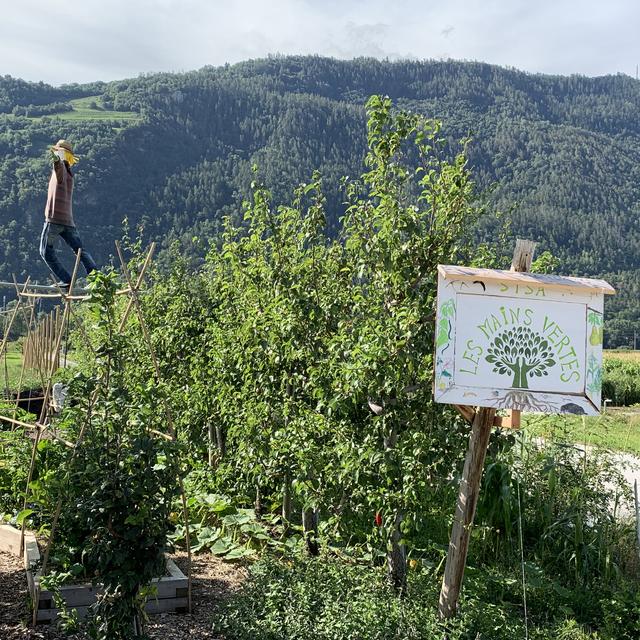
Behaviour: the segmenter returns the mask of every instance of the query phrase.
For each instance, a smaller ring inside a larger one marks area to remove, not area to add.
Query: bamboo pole
[[[35,425],[18,420],[14,418],[10,418],[7,416],[0,415],[0,421],[8,422],[13,425],[32,429],[36,429]]]
[[[60,495],[58,501],[52,522],[51,528],[44,554],[41,570],[42,575],[46,574],[51,545],[52,545],[57,524],[61,510],[62,502],[62,495]],[[91,418],[91,412],[96,400],[101,387],[97,386],[93,393],[89,403],[89,409],[88,416],[83,425],[76,441],[75,445],[72,445],[73,451],[69,465],[71,469],[71,464],[75,458],[79,446],[82,441],[86,428]],[[34,609],[33,622],[35,627],[37,613],[37,603]],[[36,589],[34,601],[36,604],[39,598],[39,589]],[[70,478],[67,472],[66,481]]]
[[[26,429],[35,431],[40,430],[41,432],[41,438],[45,436],[53,439],[63,444],[68,448],[74,449],[74,444],[67,440],[48,430],[47,425],[41,425],[40,423],[32,424],[5,416],[0,415],[0,421],[4,421],[16,426],[20,426]]]
[[[58,306],[54,310],[53,319],[54,335],[62,334],[61,319],[60,314],[60,310]],[[54,351],[52,355],[54,360],[54,364],[55,370],[59,369],[60,363],[59,353],[62,347],[61,345],[60,349]]]
[[[161,383],[161,373],[153,346],[144,317],[138,296],[138,288],[133,286],[129,271],[121,249],[120,243],[116,241],[116,247],[123,273],[131,290],[131,300],[135,309],[146,344],[154,366],[157,383]],[[187,549],[188,570],[187,574],[188,582],[188,612],[192,613],[192,561],[187,503],[182,475],[179,473],[178,477],[182,503],[185,529],[185,541]],[[170,408],[163,397],[164,407],[171,438],[176,440],[176,433]],[[155,245],[152,245],[144,265],[145,270]],[[124,328],[126,321],[126,314],[121,324]]]
[[[23,511],[25,510],[28,502],[28,489],[33,477],[33,473],[35,466],[35,461],[37,449],[40,440],[41,432],[41,426],[36,422],[36,436],[34,439],[31,455],[30,465],[25,492],[25,496],[23,504]],[[24,552],[24,547],[26,523],[26,517],[22,523],[21,529],[20,552],[21,556]],[[34,608],[37,617],[37,604],[38,598],[35,599]]]
[[[151,259],[155,250],[156,245],[155,242],[151,244],[137,280],[135,287],[131,286],[130,279],[129,280],[129,290],[132,296],[129,301],[122,317],[119,329],[121,332],[126,324],[132,307],[134,303],[134,299],[133,296],[136,296],[142,283],[147,269],[151,263]],[[120,246],[118,242],[116,246]]]
[[[8,349],[3,354],[4,373],[5,391],[4,390],[7,401],[10,397],[9,379],[8,366]],[[4,316],[4,322],[5,328],[8,321],[8,316]]]
[[[638,484],[638,480],[636,478],[634,481],[634,497],[636,520],[636,531],[638,547],[638,554],[640,557],[640,504]]]
[[[27,482],[25,490],[23,509],[25,509],[28,502],[29,491],[29,487],[33,477],[33,473],[35,465],[36,452],[41,434],[41,427],[38,426],[34,442]],[[39,420],[39,425],[45,422],[45,419],[48,408],[48,401],[51,385],[51,377],[52,373],[51,371],[46,382],[46,389],[44,389],[44,398]],[[21,542],[20,546],[22,554],[24,547],[24,540],[26,525],[26,519],[22,522],[21,533]],[[73,286],[77,272],[81,250],[77,255],[73,273],[71,287]],[[33,620],[35,625],[37,614],[38,588],[36,588]]]
[[[149,265],[155,248],[154,242],[148,253],[135,288],[132,286],[130,276],[123,260],[123,269],[129,283],[129,288],[117,292],[118,295],[127,294],[132,296],[120,324],[119,333],[122,332],[131,308],[134,306],[139,315],[140,322],[145,332],[145,339],[149,338],[137,297],[138,290],[143,281],[144,273]],[[48,374],[41,419],[35,424],[36,434],[25,497],[26,501],[35,463],[35,453],[44,427],[42,418],[46,416],[48,411],[47,402],[51,389],[51,378],[55,369],[48,367]],[[77,273],[80,256],[80,250],[76,257],[76,262],[68,295],[61,295],[65,301],[65,308],[62,320],[62,325],[56,336],[55,349],[59,351],[61,338],[63,333],[62,327],[69,320],[69,316],[72,311],[71,301],[79,299],[88,299],[89,296],[73,296],[73,288]],[[191,586],[191,552],[189,538],[189,530],[188,513],[186,509],[186,499],[182,477],[179,479],[186,529],[188,557],[188,603],[189,613],[192,609]],[[90,420],[91,410],[96,401],[101,386],[97,386],[92,395],[89,406],[89,416],[82,426],[75,445],[51,433],[47,433],[73,450],[71,461],[75,458],[87,427]],[[62,505],[62,496],[60,496],[56,508],[47,545],[45,549],[41,570],[42,576],[46,574],[49,555]],[[171,434],[167,434],[151,429],[151,433],[169,440],[175,440],[175,432],[169,409],[165,401],[165,410],[168,418]],[[36,587],[34,598],[33,624],[37,619],[37,605],[39,598],[39,587]],[[159,367],[150,341],[148,343],[159,381]],[[24,521],[21,542],[21,549],[24,545],[24,526]],[[116,244],[122,261],[122,256],[118,242]],[[93,351],[90,341],[86,340],[89,347]]]
[[[49,409],[49,400],[52,384],[52,377],[55,370],[52,363],[48,370],[48,374],[42,409],[40,414],[39,425],[45,424]],[[50,549],[53,537],[53,530],[59,516],[62,501],[60,497],[52,525],[52,532],[45,550],[42,567],[42,575],[45,575],[47,562],[49,557]],[[73,291],[76,280],[82,252],[80,248],[76,255],[76,259],[69,288],[70,295]],[[35,626],[37,622],[37,618],[40,586],[38,582],[35,587],[34,592],[33,625]],[[63,317],[63,323],[68,319],[72,303],[71,299],[66,299]],[[55,351],[59,350],[63,332],[59,332],[55,346]],[[25,524],[23,520],[22,536],[24,540]],[[25,493],[25,505],[28,495],[28,484]],[[41,428],[39,428],[37,434],[41,435]],[[29,474],[32,475],[33,468]]]
[[[5,354],[9,335],[15,321],[18,311],[21,308],[22,302],[19,296],[16,300],[16,304],[10,317],[7,322],[7,317],[5,317],[5,327],[2,345],[0,349],[0,354]],[[5,371],[7,391],[8,391],[8,373]],[[21,381],[22,379],[22,374],[24,367],[24,360],[21,369]],[[29,284],[29,278],[28,277],[25,287]],[[14,413],[18,410],[15,408]]]
[[[10,319],[8,323],[5,327],[5,332],[0,348],[0,354],[3,354],[5,352],[6,346],[8,339],[9,334],[13,326],[18,310],[21,305],[20,299],[18,299],[14,308],[11,315]],[[25,287],[26,287],[29,281],[28,278]]]
[[[51,318],[50,314],[46,314],[43,321],[43,358],[45,363],[49,362],[49,355],[51,339]],[[51,368],[49,364],[48,369]]]
[[[50,550],[54,537],[62,505],[62,496],[60,496],[57,503],[46,548],[45,548],[41,570],[42,575],[46,574],[47,567]],[[81,428],[76,441],[70,462],[73,462],[84,436],[85,431],[90,420],[91,410],[96,401],[101,387],[97,386],[93,393],[89,403],[89,413],[87,418]],[[190,544],[188,544],[189,571],[188,578],[188,600],[189,610],[191,613],[191,559]],[[141,283],[144,272],[149,264],[154,245],[153,244],[143,267],[143,270],[138,280],[138,287]],[[37,614],[37,604],[39,597],[39,591],[36,590],[34,601],[35,605],[33,617],[34,626]],[[186,509],[186,502],[182,478],[180,478],[180,483],[183,501],[183,509]],[[157,435],[173,440],[174,436],[151,430]],[[69,305],[64,309],[71,309],[71,302],[75,296],[70,295],[65,298]],[[138,293],[130,287],[126,292],[131,294]],[[118,332],[121,333],[125,323],[122,321]],[[188,526],[188,518],[187,521],[187,540],[189,539]],[[88,341],[89,349],[93,349]],[[72,284],[70,291],[74,288]],[[76,271],[74,269],[74,279]]]

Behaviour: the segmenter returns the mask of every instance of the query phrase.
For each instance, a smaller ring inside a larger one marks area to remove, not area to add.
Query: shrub
[[[42,480],[43,503],[49,508],[59,500],[62,507],[52,554],[64,572],[75,564],[81,565],[85,577],[102,585],[102,589],[90,611],[89,634],[94,640],[125,640],[135,635],[131,621],[143,618],[142,608],[151,580],[163,574],[172,502],[178,491],[178,446],[172,439],[157,437],[167,419],[161,409],[163,391],[152,379],[145,387],[127,388],[123,381],[125,363],[140,347],[128,337],[116,333],[117,320],[114,311],[116,284],[113,274],[98,273],[93,278],[91,304],[101,341],[96,349],[95,368],[92,375],[79,374],[70,382],[69,395],[72,400],[64,410],[57,427],[77,444],[71,452],[66,452],[57,472]]]
[[[411,571],[406,596],[399,596],[394,593],[381,568],[346,563],[336,558],[324,556],[318,559],[285,561],[266,556],[252,567],[250,577],[239,592],[221,604],[215,614],[214,629],[228,640],[377,640],[504,640],[525,637],[525,622],[522,606],[522,596],[517,575],[482,572],[471,567],[457,618],[446,623],[438,619],[437,608],[441,576],[430,571]],[[635,630],[631,608],[624,606],[624,596],[613,600],[620,606],[612,609],[613,627],[600,635],[572,618],[553,590],[546,587],[537,607],[529,610],[528,633],[531,640],[598,640],[633,637],[623,629]]]
[[[627,406],[640,403],[640,362],[628,360],[612,358],[608,358],[604,360],[604,374],[602,392],[603,399],[611,399],[614,405],[619,406]]]

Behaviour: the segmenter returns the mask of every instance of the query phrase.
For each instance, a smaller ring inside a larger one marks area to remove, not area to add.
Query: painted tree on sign
[[[548,369],[556,364],[551,346],[543,336],[526,327],[519,327],[505,331],[497,336],[488,350],[486,361],[494,365],[493,372],[500,374],[513,373],[512,387],[519,388],[528,388],[528,375],[534,375],[538,377],[548,374]]]

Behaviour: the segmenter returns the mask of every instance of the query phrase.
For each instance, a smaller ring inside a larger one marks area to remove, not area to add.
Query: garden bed
[[[157,595],[147,601],[146,610],[148,614],[165,613],[185,613],[188,608],[188,600],[187,596],[188,584],[187,578],[172,560],[167,558],[167,570],[169,575],[151,581],[157,588]],[[90,605],[95,601],[100,588],[90,584],[60,586],[60,592],[68,608],[76,610],[80,618],[85,616]],[[35,535],[28,532],[25,536],[25,546],[22,559],[25,570],[31,600],[35,602],[35,591],[39,587],[40,573],[37,568],[40,564],[40,553]],[[39,592],[37,622],[43,624],[49,624],[58,618],[58,610],[55,605],[52,593],[46,589]],[[20,556],[20,531],[9,525],[0,525],[0,550]]]
[[[219,603],[235,591],[245,579],[247,573],[241,564],[226,562],[211,554],[201,553],[193,557],[193,614],[179,614],[167,613],[151,616],[147,625],[147,631],[151,640],[180,640],[186,638],[195,638],[199,640],[220,640],[220,635],[212,630],[212,616]],[[27,605],[28,593],[22,561],[15,555],[0,551],[0,639],[5,640],[88,640],[88,636],[81,632],[69,636],[52,625],[39,625],[35,628],[30,628],[31,618]],[[186,551],[171,555],[177,565],[186,573],[187,569]]]

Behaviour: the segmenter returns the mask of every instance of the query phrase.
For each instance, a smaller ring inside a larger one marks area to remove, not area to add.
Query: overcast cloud
[[[640,4],[639,0],[579,1],[557,0],[407,0],[260,0],[81,0],[20,0],[3,3],[0,19],[0,73],[55,84],[119,79],[145,72],[189,70],[273,54],[318,54],[343,58],[366,56],[394,59],[458,59],[477,60],[541,73],[597,75],[624,73],[634,76],[639,59]]]

